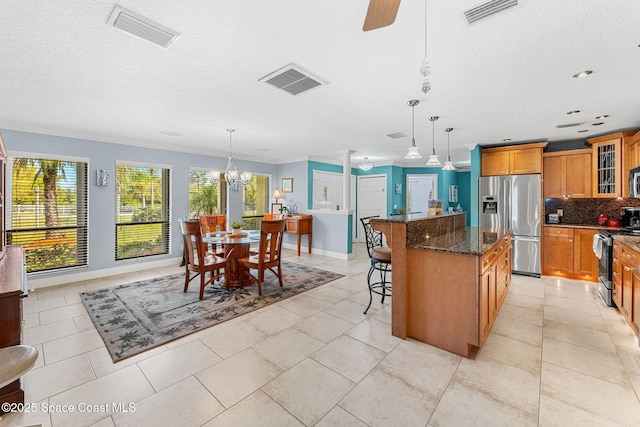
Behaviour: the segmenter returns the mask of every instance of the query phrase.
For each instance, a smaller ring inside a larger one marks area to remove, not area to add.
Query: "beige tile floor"
[[[362,314],[369,297],[365,285],[368,260],[362,247],[356,247],[356,258],[347,262],[315,255],[298,256],[287,250],[285,258],[343,273],[345,277],[303,294],[114,364],[80,302],[78,293],[181,271],[178,267],[153,270],[34,292],[24,301],[24,342],[37,346],[41,355],[35,368],[24,377],[26,400],[36,412],[5,415],[0,426],[39,424],[46,426],[367,426],[584,426],[640,426],[640,350],[636,336],[616,311],[603,305],[592,283],[546,277],[539,279],[515,276],[509,293],[486,344],[472,361],[412,340],[401,340],[390,335],[390,303],[381,304],[377,298],[367,316]]]

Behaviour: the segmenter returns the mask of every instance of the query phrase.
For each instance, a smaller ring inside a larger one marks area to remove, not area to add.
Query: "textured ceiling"
[[[341,150],[353,149],[355,163],[365,155],[378,164],[423,165],[431,151],[432,131],[428,116],[441,116],[435,123],[435,145],[442,161],[446,155],[446,127],[451,127],[451,156],[455,163],[469,161],[469,146],[498,144],[508,137],[512,142],[573,140],[640,126],[640,3],[636,0],[526,0],[523,5],[468,27],[462,12],[482,2],[475,0],[428,0],[428,51],[432,69],[430,93],[422,94],[420,68],[424,55],[424,1],[403,0],[394,25],[365,33],[362,28],[368,0],[183,0],[122,0],[118,4],[181,33],[167,50],[106,25],[115,2],[102,0],[3,0],[0,4],[0,128],[20,130],[226,156],[228,148],[227,128],[235,128],[233,147],[235,157],[279,163],[308,157],[341,160]],[[329,83],[296,96],[259,83],[260,78],[292,62]],[[412,133],[410,99],[417,99],[415,136],[424,159],[411,161],[403,160]],[[588,68],[594,73],[579,80],[571,75]],[[393,140],[385,135],[399,131],[410,137]],[[557,129],[557,125],[584,121],[582,126]],[[595,120],[595,116],[609,114],[605,120]]]

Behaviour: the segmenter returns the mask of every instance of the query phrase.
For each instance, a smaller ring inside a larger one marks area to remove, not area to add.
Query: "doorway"
[[[358,176],[357,213],[357,235],[356,242],[365,242],[364,231],[359,218],[378,215],[382,218],[387,218],[387,174],[379,175]]]
[[[421,175],[406,175],[406,181],[407,213],[428,213],[428,199],[438,199],[437,188],[437,174],[423,174]]]

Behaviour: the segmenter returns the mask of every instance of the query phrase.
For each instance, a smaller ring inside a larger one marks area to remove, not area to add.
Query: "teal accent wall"
[[[479,222],[479,184],[478,186],[481,169],[481,163],[480,146],[478,144],[471,152],[470,190],[470,201],[471,205],[469,209],[470,223],[471,226],[477,227]]]
[[[470,170],[466,172],[458,172],[457,176],[458,180],[459,202],[464,212],[471,212],[471,181],[470,179],[471,175]],[[471,219],[470,215],[467,215],[467,224],[469,227]]]

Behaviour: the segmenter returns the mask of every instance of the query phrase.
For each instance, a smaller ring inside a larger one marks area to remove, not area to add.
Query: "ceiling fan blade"
[[[370,0],[367,13],[363,27],[363,31],[367,31],[388,26],[394,22],[399,8],[400,0]]]

